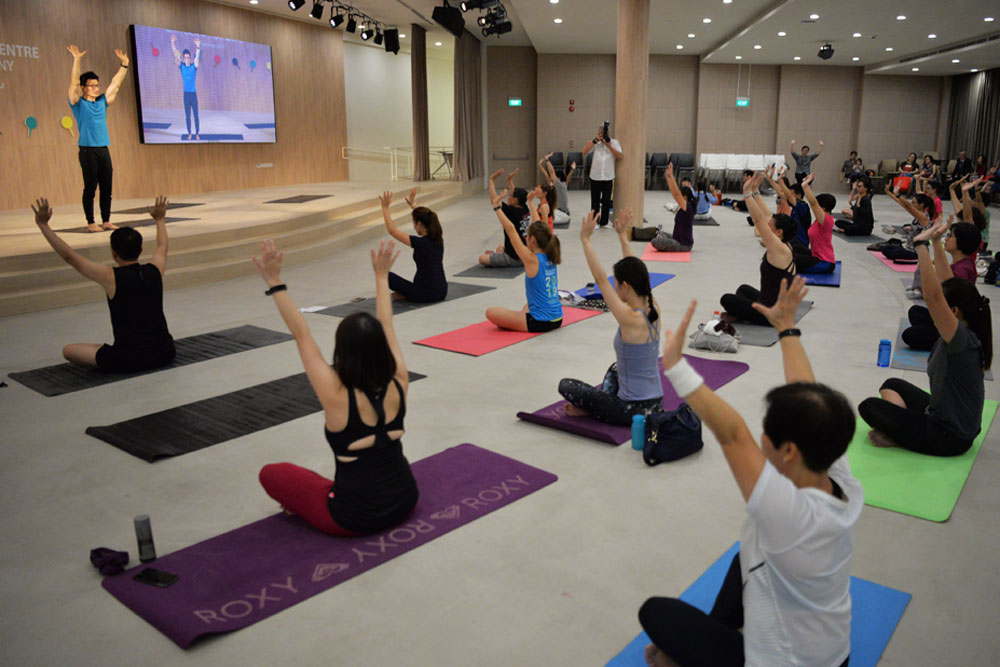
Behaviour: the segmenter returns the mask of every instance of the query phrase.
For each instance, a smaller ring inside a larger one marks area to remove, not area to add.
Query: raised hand
[[[795,327],[795,316],[799,305],[808,292],[806,285],[806,280],[804,276],[796,276],[789,287],[787,279],[782,279],[777,300],[773,306],[767,307],[758,302],[753,304],[754,308],[763,315],[778,332]]]
[[[170,38],[171,40],[171,44],[176,43],[177,39],[176,35],[171,34]]]
[[[668,164],[665,170],[665,178],[669,178],[673,177],[673,167],[672,163],[668,162]]]
[[[581,240],[585,241],[589,239],[593,233],[599,216],[592,210],[586,214],[582,220],[580,235]],[[615,224],[617,231],[618,220]]]
[[[825,144],[823,140],[820,140],[819,143],[820,148],[822,149],[825,145]]]
[[[571,170],[574,170],[576,167],[577,166],[575,161],[572,161],[570,165]]]
[[[553,152],[550,152],[543,157],[544,161],[549,161],[551,157],[553,154]]]
[[[951,214],[946,221],[940,222],[933,226],[932,232],[932,240],[938,240],[947,233],[953,224],[955,219],[955,214]]]
[[[498,193],[495,197],[491,197],[491,203],[494,208],[500,206],[507,195],[507,189],[505,189],[500,193]]]
[[[381,241],[377,250],[372,248],[371,253],[372,265],[376,276],[386,276],[399,254],[398,250],[394,251],[394,243],[391,241]]]
[[[671,368],[679,362],[682,358],[682,351],[684,347],[687,336],[687,331],[697,304],[697,300],[692,300],[677,329],[666,331],[664,348],[663,351],[662,363],[665,370]]]
[[[754,189],[755,177],[747,177],[743,182],[743,194],[747,196],[751,195]]]
[[[628,232],[628,228],[631,226],[634,215],[631,208],[625,208],[619,215],[617,215],[613,223],[615,231],[620,235],[624,235]]]
[[[412,187],[407,197],[403,199],[408,203],[411,208],[415,208],[415,199],[417,191],[417,187]]]
[[[806,178],[802,180],[802,185],[804,186],[809,185],[813,182],[815,175],[814,171],[813,173],[808,174]]]
[[[156,221],[165,220],[166,212],[169,206],[167,198],[161,195],[157,197],[153,206],[147,208],[148,214]]]
[[[928,241],[940,237],[944,230],[938,231],[938,228],[942,228],[946,223],[942,222],[928,225],[918,234],[914,237],[913,241]]]
[[[512,182],[517,174],[519,173],[519,167],[517,167],[507,175],[507,181]]]
[[[35,221],[37,225],[42,226],[47,225],[52,215],[52,211],[46,198],[39,198],[31,207],[35,215]]]
[[[200,39],[195,37],[194,42],[196,49],[200,49]]]
[[[281,284],[280,277],[280,273],[283,256],[283,252],[277,251],[273,240],[266,240],[261,242],[260,247],[261,258],[252,257],[252,260],[258,269],[266,284],[271,287]]]
[[[378,197],[380,202],[383,209],[388,209],[392,201],[393,197],[392,193],[389,191],[385,191]]]
[[[490,180],[492,181],[504,174],[505,170],[501,168],[502,169],[499,169],[490,176]]]
[[[117,58],[121,61],[122,65],[128,66],[129,62],[129,58],[124,51],[119,49],[115,49],[115,54]]]
[[[973,181],[969,182],[962,185],[962,191],[968,191],[976,187],[983,179],[982,177],[978,177]]]

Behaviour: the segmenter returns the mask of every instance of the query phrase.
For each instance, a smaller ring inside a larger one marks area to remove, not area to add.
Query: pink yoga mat
[[[685,262],[691,262],[691,252],[662,252],[655,249],[650,242],[640,259],[647,261]]]
[[[543,334],[540,333],[526,333],[500,329],[487,320],[470,326],[416,341],[414,343],[444,350],[462,353],[473,356],[480,356]],[[604,311],[588,310],[563,306],[563,327],[604,313]]]
[[[412,515],[396,527],[370,536],[339,539],[317,531],[297,517],[277,514],[164,556],[147,565],[156,569],[179,575],[180,580],[165,589],[132,580],[145,564],[103,580],[103,587],[117,599],[180,646],[187,649],[197,637],[242,629],[367,571],[466,524],[533,493],[557,480],[556,475],[471,444],[461,444],[411,464],[421,497]],[[340,607],[332,613],[331,622],[346,622],[358,611]],[[394,604],[390,599],[371,599],[369,612],[377,616],[379,607]]]
[[[517,417],[522,420],[618,446],[630,439],[630,427],[611,425],[589,417],[577,417],[567,415],[565,410],[567,401],[559,401],[534,412],[518,412]],[[749,369],[748,364],[742,362],[704,358],[684,355],[691,365],[704,379],[707,386],[715,390],[743,374]],[[661,372],[660,377],[664,392],[663,403],[663,410],[674,410],[683,402]]]
[[[897,264],[886,258],[880,252],[874,251],[869,251],[871,255],[877,259],[882,263],[894,271],[908,273],[915,273],[917,268],[917,263],[909,264]]]

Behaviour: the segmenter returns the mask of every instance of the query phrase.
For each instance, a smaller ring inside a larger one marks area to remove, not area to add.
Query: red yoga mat
[[[540,335],[542,333],[529,333],[512,331],[498,328],[488,320],[468,326],[449,332],[416,341],[413,343],[474,356],[480,356]],[[603,311],[579,309],[563,306],[563,327],[585,319],[600,315]]]
[[[885,265],[894,271],[908,273],[915,273],[917,268],[917,263],[907,264],[897,264],[883,256],[880,252],[870,251],[870,254]]]
[[[691,252],[662,252],[655,249],[651,243],[646,247],[641,259],[647,261],[685,262],[691,262]]]

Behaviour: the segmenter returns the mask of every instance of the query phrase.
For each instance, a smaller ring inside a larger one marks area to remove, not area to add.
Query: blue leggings
[[[184,109],[187,128],[187,133],[191,135],[191,117],[193,114],[195,126],[195,134],[200,134],[200,126],[199,109],[197,93],[193,92],[184,92]]]

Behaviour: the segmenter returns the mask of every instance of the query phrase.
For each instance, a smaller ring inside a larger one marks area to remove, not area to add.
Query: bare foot
[[[97,233],[103,231],[102,227],[96,223],[90,223],[86,226],[89,232]]]
[[[280,508],[283,513],[289,516],[295,516],[294,512],[283,505],[280,505]]]
[[[200,136],[196,134],[194,137],[195,141],[200,140]]]
[[[567,403],[565,407],[565,411],[568,416],[582,417],[589,416],[588,412],[576,406],[571,403]]]
[[[392,292],[391,295],[392,300],[397,301],[402,301],[406,300],[404,296],[396,292]]]
[[[724,311],[720,315],[720,320],[726,323],[735,323],[741,321],[738,317],[728,313]]]
[[[667,656],[653,644],[648,644],[645,649],[644,656],[647,664],[651,667],[677,667],[677,663]]]
[[[110,222],[105,222],[101,224],[104,230],[110,231],[117,230],[118,228],[119,227]]]
[[[871,430],[868,434],[868,439],[874,446],[884,448],[894,447],[898,446],[894,441],[884,434],[876,430]]]

